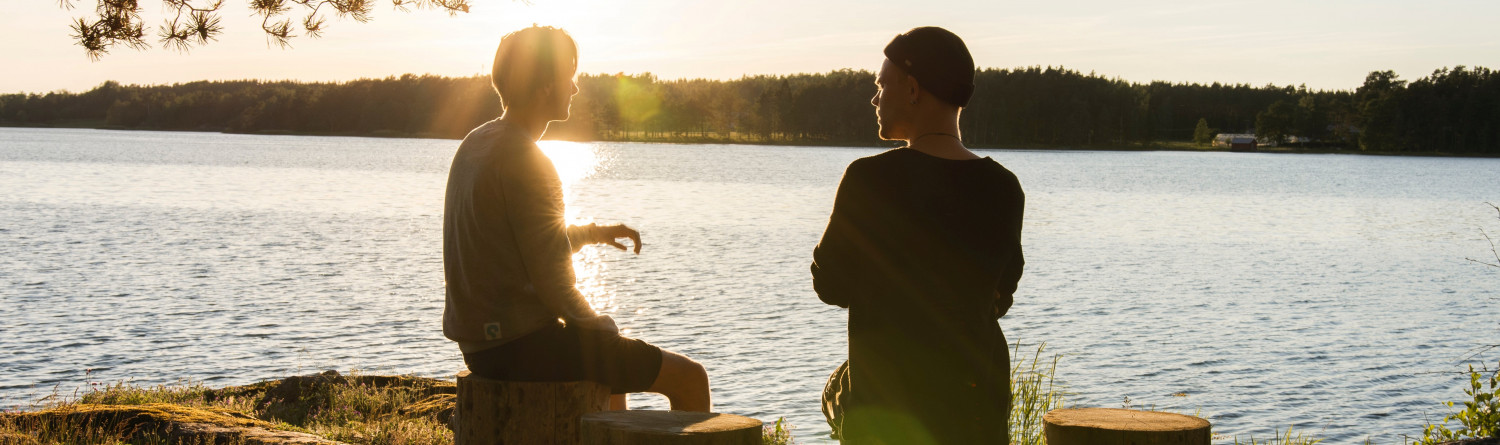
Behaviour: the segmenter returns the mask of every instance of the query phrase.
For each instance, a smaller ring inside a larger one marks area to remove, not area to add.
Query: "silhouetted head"
[[[919,114],[940,113],[955,113],[967,104],[974,91],[974,62],[965,44],[957,35],[938,27],[918,27],[897,36],[884,49],[885,59],[876,80],[877,92],[871,103],[876,106],[881,138],[891,140],[912,137],[909,133],[911,123]]]
[[[552,27],[533,26],[510,33],[503,37],[497,49],[493,64],[491,82],[501,99],[502,107],[508,111],[512,109],[524,109],[530,113],[539,113],[553,120],[566,120],[569,115],[569,104],[572,96],[578,91],[573,78],[576,73],[578,52],[575,42],[565,30]]]

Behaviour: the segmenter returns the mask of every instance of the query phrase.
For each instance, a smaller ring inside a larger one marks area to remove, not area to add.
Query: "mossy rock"
[[[300,432],[277,431],[273,425],[236,411],[217,408],[199,408],[168,404],[155,403],[140,405],[119,405],[75,404],[36,412],[20,413],[12,416],[11,421],[25,429],[33,428],[44,430],[106,431],[128,440],[143,440],[162,439],[178,443],[237,443],[249,445],[314,444],[334,444],[338,443]]]
[[[346,376],[331,370],[318,374],[303,376],[295,376],[277,380],[271,380],[248,385],[228,387],[209,391],[205,396],[208,403],[229,398],[248,398],[257,399],[257,405],[272,402],[294,404],[302,402],[305,397],[322,392],[329,386],[364,386],[374,388],[406,388],[421,393],[424,397],[439,394],[456,394],[456,384],[452,381],[410,376],[372,376],[362,375]]]

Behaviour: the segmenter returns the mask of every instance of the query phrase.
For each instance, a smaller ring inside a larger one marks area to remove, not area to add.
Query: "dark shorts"
[[[613,394],[644,392],[650,388],[659,372],[662,360],[661,348],[637,339],[623,337],[613,332],[564,327],[559,323],[493,348],[463,355],[469,370],[480,376],[497,380],[522,381],[594,381],[609,387]]]

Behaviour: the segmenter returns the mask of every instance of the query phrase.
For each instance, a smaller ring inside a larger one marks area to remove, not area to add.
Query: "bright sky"
[[[1391,69],[1408,80],[1424,76],[1438,68],[1460,65],[1500,68],[1500,34],[1495,34],[1493,21],[1500,16],[1500,2],[1489,0],[1278,0],[1172,1],[1064,0],[1042,1],[978,0],[531,0],[473,0],[472,12],[452,17],[437,11],[394,12],[388,0],[376,0],[375,21],[365,24],[332,18],[322,39],[294,38],[292,50],[269,46],[245,0],[227,0],[223,13],[226,28],[219,41],[183,54],[160,48],[142,51],[120,48],[92,63],[70,37],[69,22],[91,8],[94,0],[79,0],[79,10],[62,10],[54,0],[7,1],[0,25],[0,92],[84,91],[107,80],[141,84],[253,78],[327,81],[417,73],[459,76],[487,73],[494,48],[502,34],[534,23],[567,28],[581,44],[581,72],[652,72],[663,78],[696,77],[730,79],[743,75],[821,72],[843,68],[878,70],[883,45],[895,34],[915,26],[942,25],[964,38],[980,67],[1061,66],[1137,82],[1147,81],[1303,84],[1315,89],[1353,89],[1369,71]],[[165,18],[158,2],[142,0],[151,31]]]

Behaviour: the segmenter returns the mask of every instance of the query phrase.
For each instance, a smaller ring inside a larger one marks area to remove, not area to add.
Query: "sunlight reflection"
[[[567,222],[571,224],[585,224],[592,221],[579,219],[578,208],[575,204],[576,194],[573,187],[578,181],[588,178],[598,171],[601,159],[596,154],[595,148],[590,144],[565,141],[541,141],[537,143],[541,149],[552,161],[557,171],[563,187]]]
[[[565,217],[568,224],[589,224],[593,218],[579,215],[581,209],[576,200],[578,183],[598,172],[604,160],[592,144],[562,141],[539,141],[538,146],[552,160],[562,184],[565,207]],[[607,314],[617,312],[614,289],[606,282],[607,268],[598,246],[584,248],[573,256],[573,265],[577,281],[575,286],[597,312]]]
[[[603,314],[614,314],[618,309],[614,288],[610,286],[606,278],[607,264],[603,261],[601,248],[596,247],[590,247],[582,250],[573,256],[573,264],[577,280],[576,286],[581,294],[586,298],[593,309]]]
[[[552,160],[565,187],[594,174],[598,170],[600,159],[596,156],[595,149],[591,144],[567,141],[538,141],[538,145],[544,153]]]

